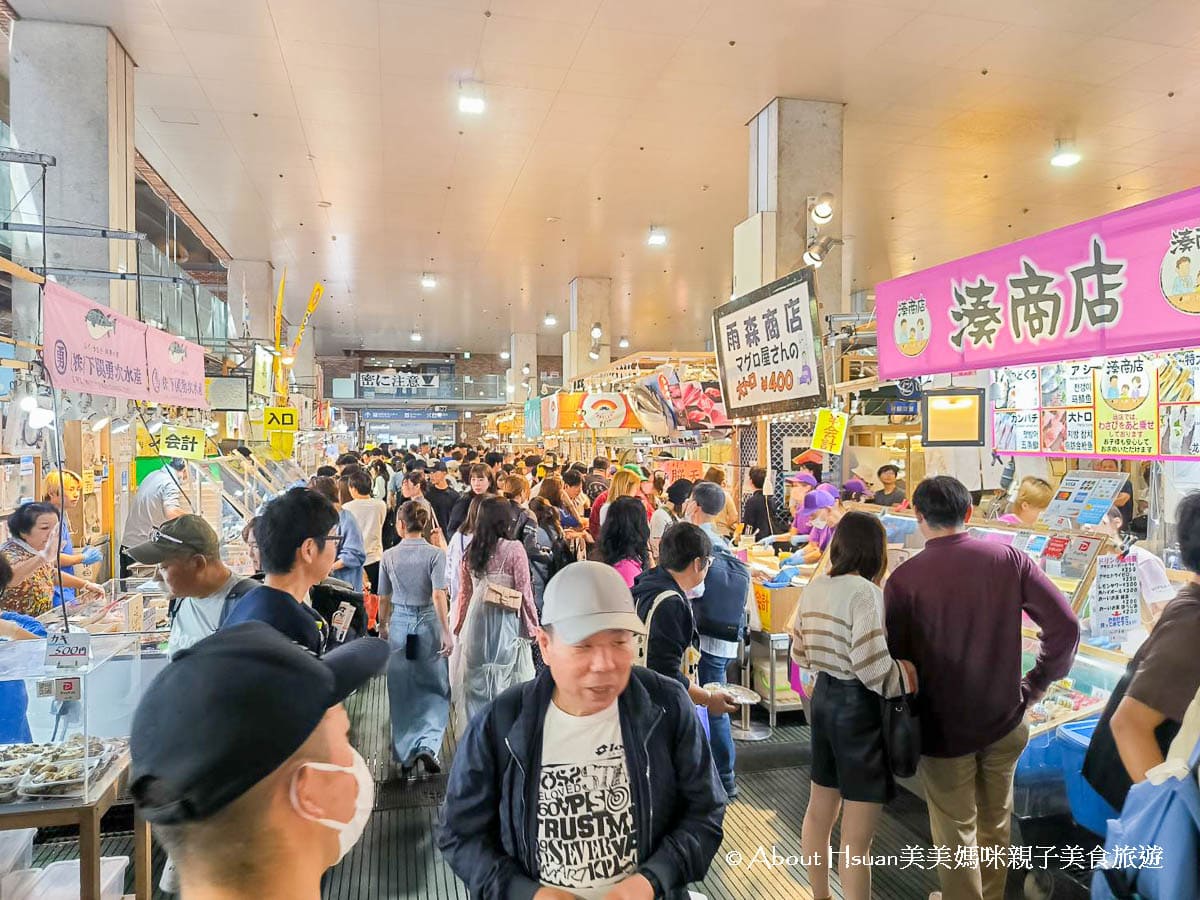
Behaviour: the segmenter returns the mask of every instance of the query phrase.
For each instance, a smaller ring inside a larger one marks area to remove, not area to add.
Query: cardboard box
[[[802,588],[794,587],[770,588],[755,582],[754,587],[755,598],[764,631],[771,633],[784,633],[791,621],[800,598]]]
[[[775,663],[775,700],[779,703],[799,702],[801,698],[793,689],[788,679],[788,666],[787,662],[780,660]],[[753,679],[754,689],[766,699],[771,693],[770,678],[771,673],[767,661],[763,660],[753,663]]]

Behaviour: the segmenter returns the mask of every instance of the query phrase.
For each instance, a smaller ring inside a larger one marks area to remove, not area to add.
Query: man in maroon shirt
[[[918,771],[926,794],[934,846],[959,847],[1009,847],[1014,771],[1029,738],[1024,716],[1027,706],[1039,700],[1053,681],[1066,675],[1073,661],[1079,637],[1078,621],[1061,593],[1026,553],[1007,546],[973,539],[965,531],[972,504],[967,488],[953,477],[940,476],[923,480],[911,498],[926,547],[892,574],[884,588],[888,644],[894,658],[914,661],[921,685],[917,700],[923,752]],[[945,900],[1003,900],[1007,870],[1003,866],[938,869]],[[1022,673],[1022,612],[1027,613],[1043,632],[1038,661],[1028,673]]]

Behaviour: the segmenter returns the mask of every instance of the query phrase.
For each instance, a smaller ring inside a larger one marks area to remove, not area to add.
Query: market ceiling
[[[1200,4],[1189,0],[569,0],[11,0],[23,17],[110,25],[136,61],[137,147],[236,258],[269,258],[289,272],[289,311],[298,316],[312,281],[328,278],[328,298],[316,318],[321,353],[362,346],[407,348],[415,326],[430,350],[498,351],[511,331],[539,331],[541,352],[559,352],[570,280],[576,274],[614,278],[613,333],[633,336],[635,348],[699,349],[707,335],[709,310],[728,297],[732,276],[732,227],[746,216],[747,120],[776,95],[841,100],[846,108],[844,214],[854,284],[859,287],[1200,183]],[[1047,164],[1056,138],[1073,138],[1084,160],[1065,170]],[[459,112],[460,82],[483,82],[484,114]],[[646,246],[651,225],[667,230],[666,247]],[[436,274],[436,288],[421,288],[423,272]]]

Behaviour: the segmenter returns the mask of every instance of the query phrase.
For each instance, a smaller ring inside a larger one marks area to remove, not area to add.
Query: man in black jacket
[[[688,883],[702,879],[721,843],[725,800],[695,709],[683,688],[671,679],[634,665],[637,635],[644,630],[623,580],[609,565],[581,561],[566,567],[551,580],[545,593],[539,646],[548,667],[533,681],[506,691],[473,720],[457,749],[437,837],[439,849],[476,900],[569,900],[577,896],[602,896],[610,900],[686,899]]]
[[[736,712],[736,707],[728,693],[706,690],[695,681],[701,652],[690,597],[704,581],[710,565],[713,546],[709,537],[701,528],[690,523],[678,522],[668,528],[660,543],[658,566],[638,576],[632,590],[639,618],[646,624],[644,659],[639,664],[681,683],[697,706],[704,706],[713,717]]]

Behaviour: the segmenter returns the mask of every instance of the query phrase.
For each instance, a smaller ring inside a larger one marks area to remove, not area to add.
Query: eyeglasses
[[[346,536],[339,531],[321,536],[314,536],[312,540],[317,541],[323,551],[328,541],[336,541],[336,552],[340,554],[344,546]]]
[[[162,531],[160,527],[154,526],[151,530],[151,542],[156,543],[163,542],[178,546],[186,547],[202,555],[206,553],[205,549],[200,548],[189,541],[177,538]]]

